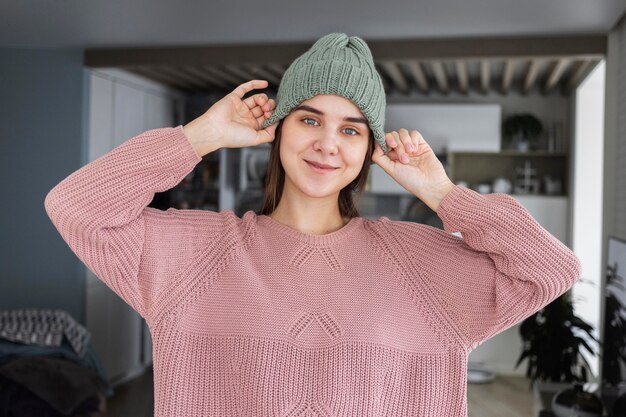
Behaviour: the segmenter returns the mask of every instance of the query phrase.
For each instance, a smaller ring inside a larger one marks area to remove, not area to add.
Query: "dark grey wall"
[[[82,166],[85,110],[87,91],[87,78],[82,64],[83,50],[53,50],[0,48],[0,176],[2,195],[0,215],[0,308],[63,308],[80,322],[84,322],[84,267],[61,238],[45,212],[43,200],[50,189],[68,175]]]

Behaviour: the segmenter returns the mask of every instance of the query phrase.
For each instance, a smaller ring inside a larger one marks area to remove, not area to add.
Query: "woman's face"
[[[293,185],[306,195],[317,197],[336,195],[356,178],[362,169],[368,147],[369,133],[367,121],[357,106],[346,98],[335,95],[318,95],[304,101],[290,112],[284,119],[281,132],[280,157],[285,173],[285,192]],[[315,167],[314,163],[330,165],[333,169],[320,169]]]

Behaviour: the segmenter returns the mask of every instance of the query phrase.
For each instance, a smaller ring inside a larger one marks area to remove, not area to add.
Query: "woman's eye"
[[[349,133],[350,136],[355,136],[359,134],[359,132],[355,129],[351,128],[347,128],[344,130],[350,130],[354,132],[355,133]],[[316,123],[316,120],[308,117],[306,117],[301,120],[306,124],[310,124],[306,122],[309,120],[312,121]],[[312,125],[311,123],[310,125]]]

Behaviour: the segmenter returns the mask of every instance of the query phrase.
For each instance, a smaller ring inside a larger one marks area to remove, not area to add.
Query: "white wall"
[[[604,126],[605,130],[604,155],[603,195],[602,254],[602,265],[606,265],[608,235],[615,236],[622,239],[626,239],[626,117],[623,117],[626,113],[626,13],[620,19],[608,35],[608,42],[606,67],[605,113]],[[604,320],[604,296],[601,300],[601,324]],[[605,284],[604,269],[602,267],[602,289]],[[603,338],[603,328],[601,334]]]
[[[582,279],[572,290],[575,313],[596,329],[595,337],[599,337],[600,322],[601,284],[602,213],[603,185],[604,127],[605,62],[603,60],[577,89],[575,109],[575,141],[573,145],[573,158],[574,174],[572,202],[573,225],[572,248],[581,261],[582,267]],[[585,355],[594,375],[598,375],[599,359]]]

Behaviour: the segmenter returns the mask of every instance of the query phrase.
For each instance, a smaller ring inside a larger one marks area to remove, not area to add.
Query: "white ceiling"
[[[260,1],[141,0],[0,0],[0,47],[56,48],[61,47],[96,48],[100,47],[202,45],[272,42],[309,42],[324,34],[337,31],[360,36],[366,40],[377,39],[382,40],[474,36],[597,34],[608,32],[626,11],[626,0],[409,0],[390,2],[379,0],[319,0],[300,2],[296,0]]]

